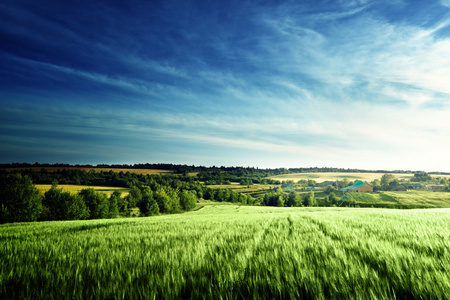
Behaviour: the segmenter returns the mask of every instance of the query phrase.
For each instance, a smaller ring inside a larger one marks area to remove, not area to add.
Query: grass
[[[395,198],[399,204],[406,206],[411,206],[419,208],[436,208],[443,207],[450,208],[450,192],[442,192],[420,191],[408,191],[406,192],[385,192],[386,195]]]
[[[339,208],[278,208],[223,205],[206,205],[199,210],[179,215],[126,219],[9,224],[0,226],[0,264],[0,298],[76,298],[167,298],[171,299],[200,298],[347,298],[353,299],[380,298],[450,298],[450,209],[422,210],[399,210]]]
[[[241,205],[239,204],[228,202],[220,202],[208,200],[202,199],[197,199],[196,205],[194,209],[194,211],[200,210],[206,206],[212,205],[213,206],[218,206],[223,205],[228,206],[233,205],[231,206]]]
[[[344,193],[349,199],[350,201],[354,200],[356,205],[363,207],[388,208],[418,208],[419,206],[413,201],[407,205],[399,202],[396,196],[397,192],[393,192],[389,194],[385,192],[379,192],[375,193]],[[446,205],[442,207],[447,207]]]
[[[124,197],[128,195],[130,190],[129,188],[113,187],[91,186],[79,185],[75,185],[61,184],[57,187],[64,189],[62,190],[68,191],[73,194],[76,194],[83,189],[90,188],[94,189],[98,192],[102,192],[108,195],[108,197],[115,191],[119,191],[122,193],[122,197]],[[38,188],[43,194],[50,189],[52,185],[44,184],[35,184],[36,188]]]
[[[246,185],[241,185],[238,183],[233,182],[229,185],[206,185],[209,187],[215,189],[229,189],[234,191],[237,192],[249,194],[255,194],[263,192],[267,192],[271,190],[274,186],[275,187],[279,185],[264,185],[260,184]]]
[[[356,201],[356,204],[362,206],[386,207],[395,208],[450,208],[450,193],[446,192],[418,191],[397,191],[393,192],[362,193],[346,193],[345,195],[351,200]]]

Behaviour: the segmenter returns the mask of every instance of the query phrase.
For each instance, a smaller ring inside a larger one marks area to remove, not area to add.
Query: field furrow
[[[72,298],[191,298],[359,298],[448,298],[450,289],[448,272],[450,268],[449,252],[450,248],[449,238],[450,226],[448,210],[407,211],[364,209],[277,208],[226,206],[207,206],[200,210],[179,215],[127,219],[9,224],[0,226],[0,262],[2,266],[0,273],[0,298],[60,298],[68,295]]]

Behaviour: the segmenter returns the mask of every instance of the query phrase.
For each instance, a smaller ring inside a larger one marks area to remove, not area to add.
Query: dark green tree
[[[121,213],[126,216],[129,215],[130,212],[129,205],[127,198],[128,197],[122,197],[122,193],[118,191],[114,191],[112,195],[110,196],[113,196],[117,198],[117,204],[119,213]]]
[[[64,191],[60,188],[58,188],[56,184],[53,184],[51,188],[44,194],[43,203],[42,201],[43,208],[43,212],[41,216],[41,220],[65,220],[67,215],[68,208],[68,204],[72,201],[72,196],[69,191]]]
[[[89,210],[86,205],[83,199],[80,195],[70,195],[72,196],[67,206],[68,206],[66,215],[66,219],[69,220],[81,220],[88,219],[90,216]]]
[[[238,202],[244,205],[248,204],[247,203],[247,196],[245,194],[241,193],[239,193],[238,198]]]
[[[226,192],[222,189],[220,189],[216,191],[216,201],[223,202],[221,201],[226,201],[225,195],[226,197]]]
[[[379,191],[381,187],[380,181],[379,179],[375,179],[370,183],[372,186],[374,191]]]
[[[281,207],[283,207],[285,203],[285,194],[278,194],[276,201],[276,206]]]
[[[341,182],[341,186],[342,188],[346,187],[350,185],[350,182],[348,178],[344,178]]]
[[[409,180],[412,182],[422,182],[431,181],[432,179],[432,178],[428,173],[424,172],[420,171],[422,172],[416,172],[412,178]]]
[[[135,207],[137,206],[137,202],[138,203],[141,201],[142,197],[142,193],[140,189],[135,186],[131,188],[131,189],[128,196],[127,195],[126,199],[128,202],[130,208]]]
[[[156,201],[153,196],[153,193],[144,193],[144,194],[141,200],[138,204],[138,206],[142,215],[147,216],[159,215],[159,207]]]
[[[179,194],[181,208],[186,211],[189,211],[195,208],[196,202],[196,198],[195,194],[190,191],[185,190]]]
[[[299,194],[294,192],[295,191],[291,191],[288,195],[288,198],[286,202],[286,206],[291,206],[289,207],[298,206],[302,206],[302,203],[301,198]]]
[[[181,208],[179,195],[179,191],[177,190],[171,189],[170,187],[166,187],[166,191],[170,204],[171,208],[172,209],[167,212],[170,213],[179,213],[181,212]]]
[[[172,202],[169,198],[169,197],[165,191],[166,190],[160,189],[154,193],[154,198],[158,204],[159,210],[162,213],[171,213],[173,208],[172,206]]]
[[[330,194],[330,193],[335,191],[335,188],[331,185],[327,185],[324,190],[324,191],[326,194]]]
[[[305,206],[317,206],[317,202],[315,198],[314,193],[315,192],[311,191],[306,194],[303,200],[304,207]]]
[[[235,191],[231,190],[230,191],[228,201],[229,202],[235,203],[238,202],[238,195]]]
[[[307,182],[308,186],[310,186],[315,187],[317,183],[315,180],[308,179],[308,184]]]
[[[204,193],[203,196],[205,200],[212,200],[212,202],[215,198],[215,194],[213,189],[209,188],[207,188]]]
[[[249,194],[247,196],[247,204],[250,205],[255,205],[256,199]]]
[[[4,176],[4,175],[0,177],[0,223],[13,222],[25,222],[38,220],[41,212],[42,196],[38,189],[33,184],[32,180],[27,176],[23,176],[20,174],[12,174]]]
[[[391,174],[385,174],[381,177],[380,184],[382,188],[384,188],[388,187],[390,183],[397,180],[395,176]]]
[[[118,204],[121,200],[121,194],[119,191],[115,191],[110,195],[109,200],[109,206],[108,217],[111,218],[115,218],[119,216],[119,211]]]
[[[331,192],[328,197],[330,204],[337,204],[338,200],[339,200],[336,196],[334,192]]]
[[[109,214],[109,202],[106,194],[97,192],[91,188],[87,188],[89,189],[84,189],[79,192],[79,194],[83,199],[90,212],[90,219],[98,219],[107,218]]]

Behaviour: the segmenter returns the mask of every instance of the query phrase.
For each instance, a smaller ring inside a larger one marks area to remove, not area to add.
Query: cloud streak
[[[22,146],[23,160],[34,162],[33,149],[47,149],[51,160],[51,149],[42,145],[48,143],[59,149],[73,148],[76,159],[86,159],[85,153],[97,148],[108,153],[108,160],[100,163],[160,161],[196,164],[214,163],[265,166],[329,166],[380,169],[407,169],[450,170],[444,159],[450,146],[446,141],[450,130],[448,121],[450,64],[447,58],[450,48],[450,14],[447,1],[417,5],[404,2],[382,4],[370,1],[329,2],[325,1],[277,4],[269,2],[264,5],[227,3],[208,6],[189,1],[179,7],[138,1],[133,8],[125,9],[112,4],[68,10],[63,4],[53,5],[49,14],[34,6],[3,5],[10,25],[0,28],[0,33],[9,44],[0,48],[0,64],[6,67],[0,73],[0,112],[7,117],[0,123],[0,138],[11,149]],[[84,163],[74,159],[62,150],[57,157],[66,157],[68,162]],[[52,38],[45,47],[39,29]],[[420,16],[419,8],[428,13]],[[80,142],[71,144],[69,137]],[[415,15],[402,15],[405,10]]]

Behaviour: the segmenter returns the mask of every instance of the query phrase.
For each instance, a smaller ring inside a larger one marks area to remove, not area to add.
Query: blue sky
[[[174,1],[7,1],[0,2],[0,162],[99,164],[160,162],[181,164],[270,167],[335,167],[364,169],[450,171],[450,0],[432,1]]]

